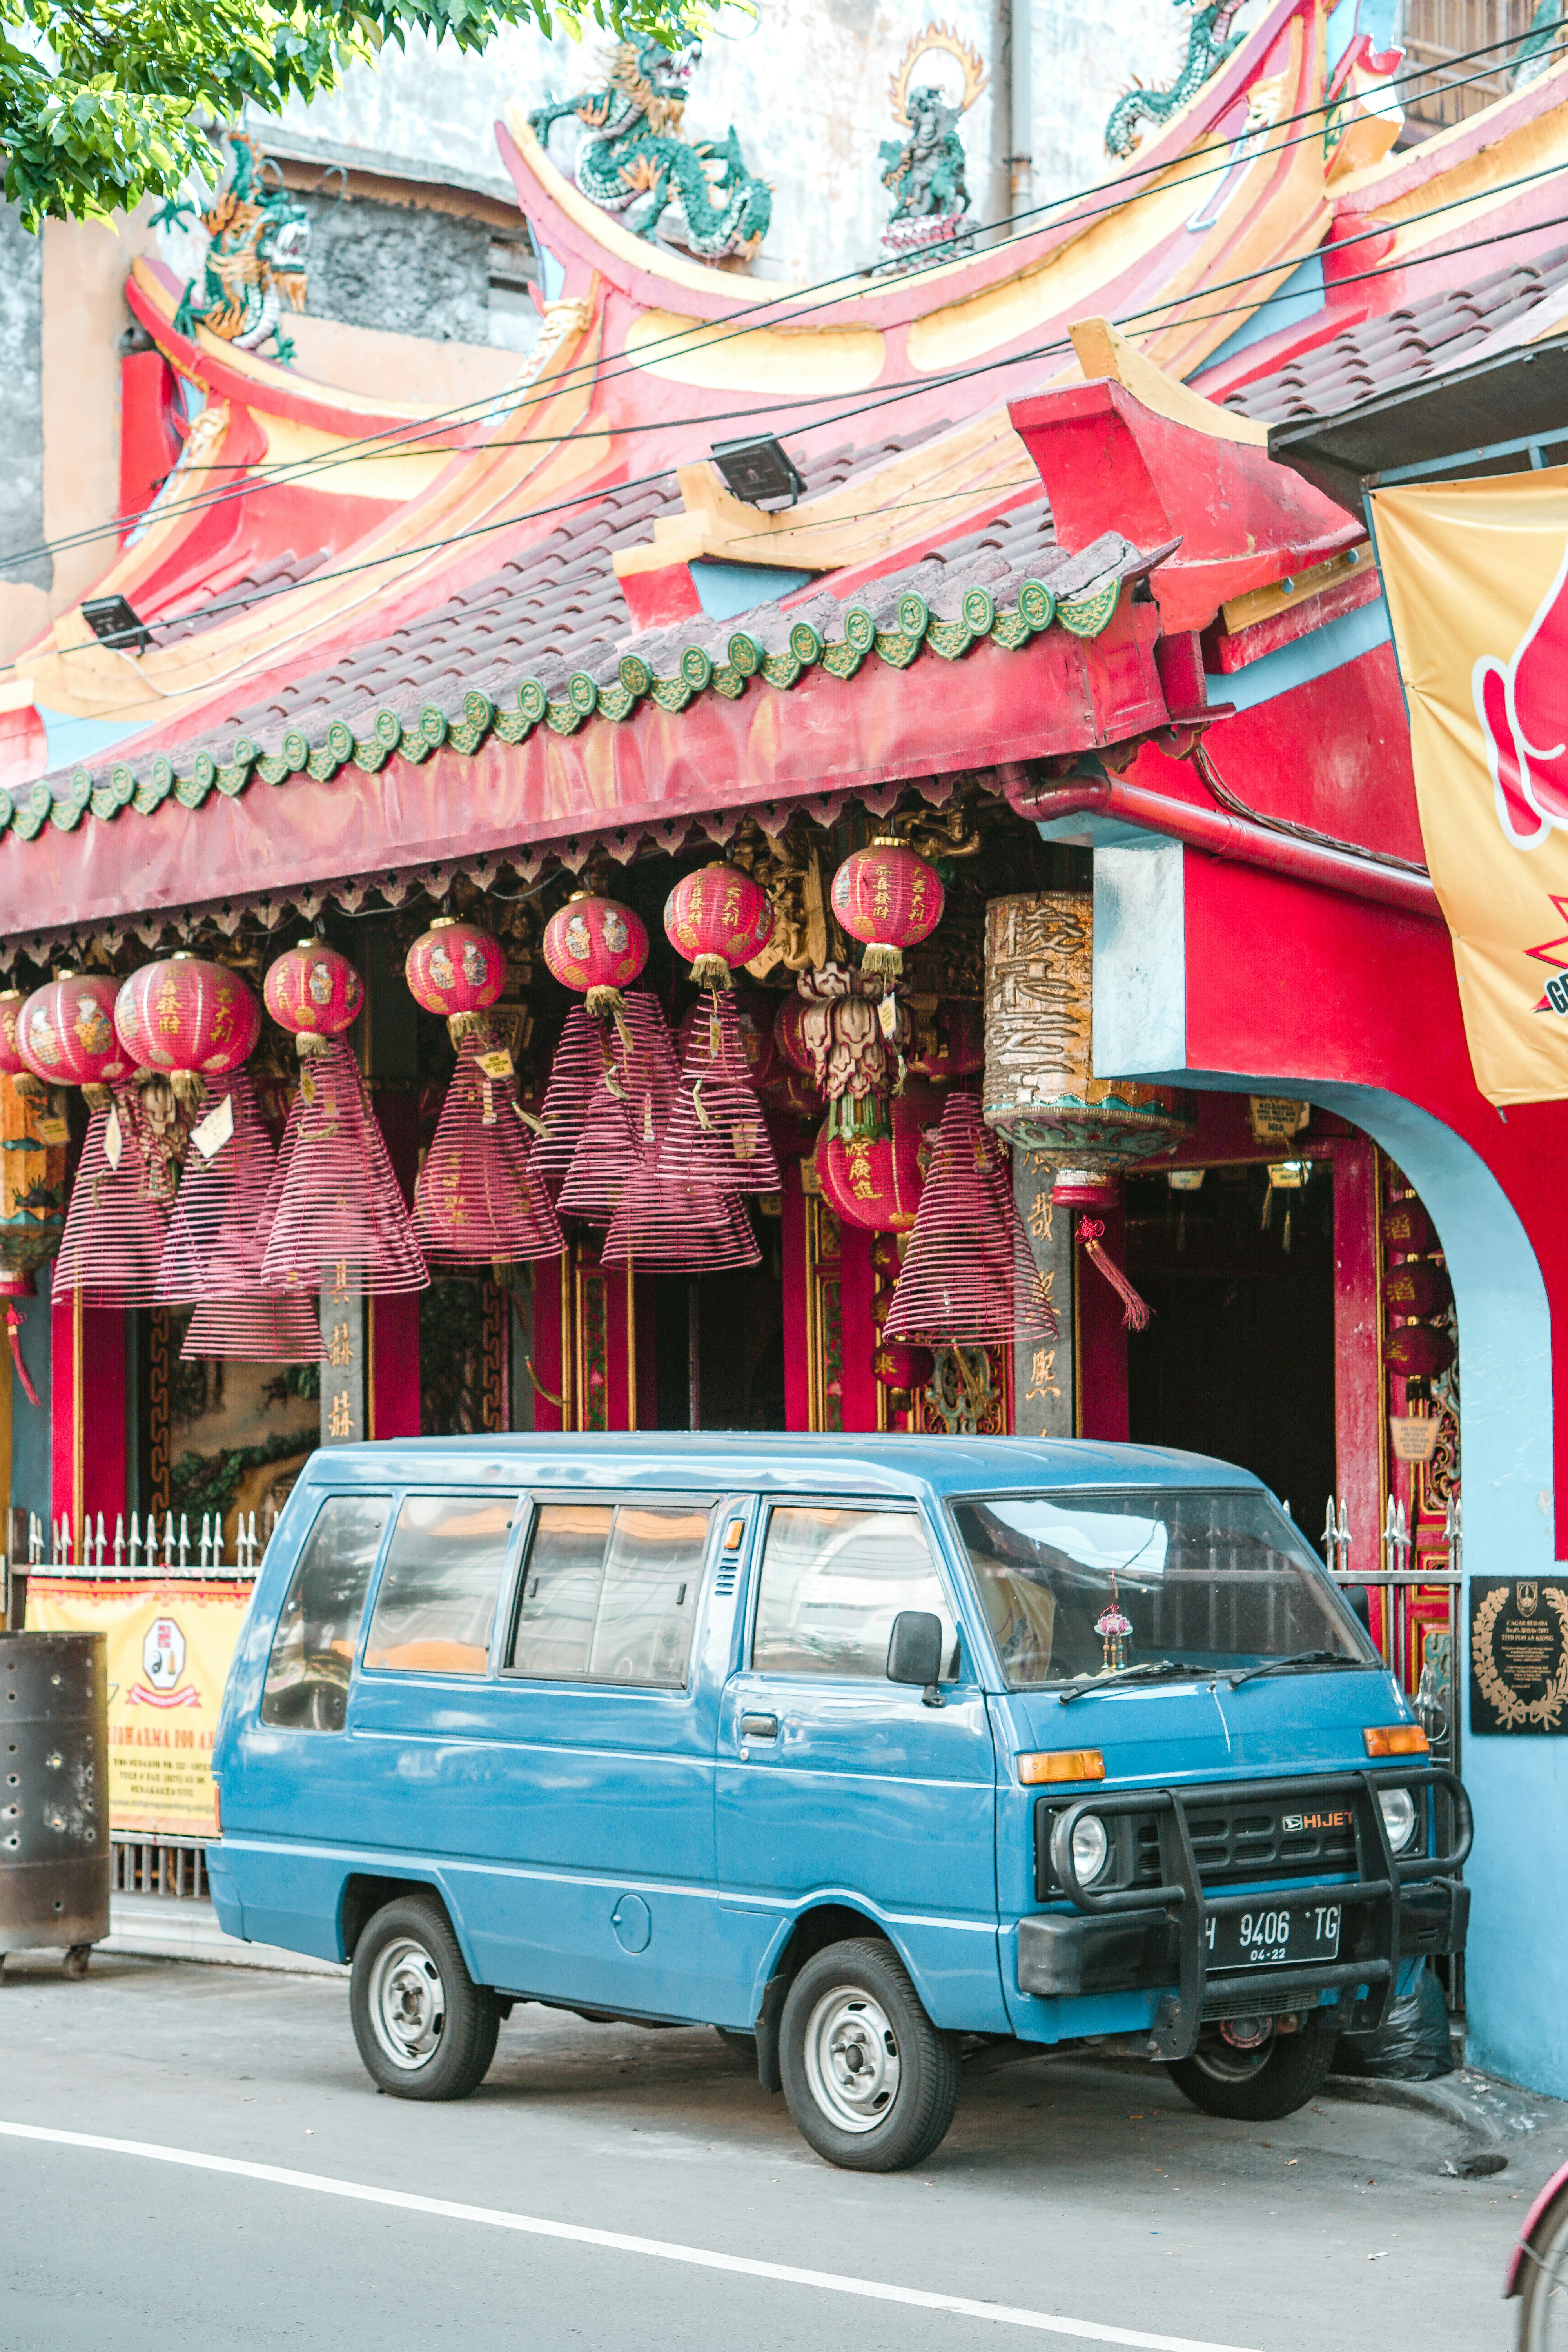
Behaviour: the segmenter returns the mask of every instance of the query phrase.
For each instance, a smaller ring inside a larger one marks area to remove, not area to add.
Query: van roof
[[[481,1477],[589,1487],[694,1484],[704,1488],[953,1495],[1050,1487],[1117,1486],[1259,1489],[1262,1481],[1236,1465],[1173,1448],[1046,1438],[658,1432],[629,1433],[522,1433],[466,1437],[385,1440],[319,1448],[309,1459],[300,1483],[331,1486]]]

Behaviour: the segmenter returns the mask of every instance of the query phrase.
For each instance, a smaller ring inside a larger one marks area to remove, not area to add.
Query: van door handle
[[[742,1739],[775,1739],[778,1732],[778,1719],[774,1714],[742,1714],[740,1722],[740,1732]]]

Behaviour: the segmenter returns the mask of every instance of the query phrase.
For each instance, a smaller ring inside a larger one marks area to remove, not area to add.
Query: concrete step
[[[111,1934],[98,1948],[110,1953],[346,1977],[347,1969],[305,1955],[231,1937],[223,1930],[210,1899],[115,1893],[110,1899]]]

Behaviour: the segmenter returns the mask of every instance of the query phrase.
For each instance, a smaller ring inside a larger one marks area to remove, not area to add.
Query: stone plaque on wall
[[[1568,1731],[1568,1586],[1555,1582],[1475,1578],[1469,1583],[1470,1675],[1470,1730],[1476,1734],[1563,1734]]]
[[[1053,1166],[1045,1155],[1016,1149],[1012,1153],[1015,1197],[1058,1328],[1057,1339],[1041,1344],[1016,1343],[1014,1353],[1014,1427],[1016,1434],[1070,1438],[1074,1434],[1072,1208],[1052,1204]]]

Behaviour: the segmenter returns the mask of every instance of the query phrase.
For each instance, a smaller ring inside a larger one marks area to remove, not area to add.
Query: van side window
[[[528,1677],[679,1686],[685,1682],[711,1515],[709,1507],[642,1504],[599,1505],[545,1503],[539,1507],[523,1580],[510,1669]]]
[[[475,1491],[406,1496],[397,1519],[379,1587],[364,1655],[366,1669],[482,1675],[487,1670],[492,1624],[516,1507],[515,1496]]]
[[[944,1661],[955,1655],[956,1633],[919,1516],[913,1512],[791,1505],[773,1509],[768,1525],[752,1649],[752,1665],[756,1671],[883,1678],[893,1620],[904,1610],[933,1612],[942,1620]]]
[[[321,1507],[298,1563],[276,1629],[265,1684],[259,1719],[265,1724],[331,1731],[343,1729],[349,1679],[367,1591],[390,1509],[389,1496],[330,1496]]]

